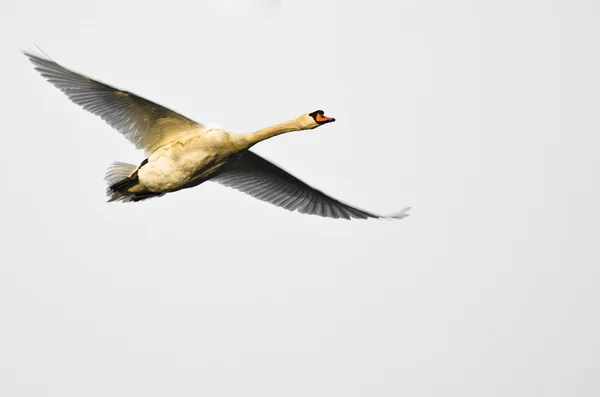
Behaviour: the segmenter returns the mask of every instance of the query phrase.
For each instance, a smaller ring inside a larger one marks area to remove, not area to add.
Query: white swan
[[[100,117],[130,140],[137,148],[144,149],[148,156],[139,166],[116,162],[109,167],[106,177],[109,201],[134,202],[195,186],[209,180],[231,187],[259,199],[289,210],[331,218],[358,219],[376,218],[399,219],[405,218],[410,207],[395,214],[381,216],[343,203],[311,187],[277,166],[247,149],[257,143],[286,132],[312,129],[334,121],[320,110],[302,115],[295,119],[247,134],[232,134],[221,129],[205,127],[171,110],[131,93],[114,88],[65,68],[48,58],[28,52],[24,52],[42,76],[62,91],[75,103]]]

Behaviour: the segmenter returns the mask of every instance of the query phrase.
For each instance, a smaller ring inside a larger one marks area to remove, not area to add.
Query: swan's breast
[[[174,191],[199,179],[207,179],[224,165],[229,157],[235,153],[227,132],[220,130],[208,130],[201,135],[192,137],[182,142],[178,141],[159,149],[150,156],[147,163],[138,172],[139,179],[150,191],[157,192]]]

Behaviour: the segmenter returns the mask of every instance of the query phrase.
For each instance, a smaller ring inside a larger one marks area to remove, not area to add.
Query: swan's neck
[[[249,148],[257,143],[281,134],[294,131],[298,131],[304,129],[299,125],[298,121],[295,119],[264,128],[254,132],[243,134],[232,134],[231,138],[236,148],[241,151]]]

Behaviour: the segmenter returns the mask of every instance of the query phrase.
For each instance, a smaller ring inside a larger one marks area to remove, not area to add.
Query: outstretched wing
[[[277,166],[251,151],[247,151],[233,164],[222,173],[211,180],[240,191],[260,200],[268,202],[291,211],[297,211],[304,214],[318,215],[324,217],[349,219],[353,218],[362,219],[373,218],[382,219],[401,219],[408,216],[407,212],[410,207],[404,209],[399,213],[383,216],[359,209],[339,201],[308,185]]]
[[[169,109],[131,93],[117,89],[72,71],[47,58],[28,52],[23,52],[34,65],[36,70],[51,83],[62,91],[75,103],[92,113],[99,116],[122,134],[138,148],[150,153],[161,146],[202,128],[199,124]]]

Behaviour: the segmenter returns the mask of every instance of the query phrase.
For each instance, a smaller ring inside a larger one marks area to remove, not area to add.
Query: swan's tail
[[[139,167],[131,164],[119,162],[114,162],[108,167],[105,179],[108,185],[106,193],[109,198],[108,202],[117,201],[125,202],[138,201],[162,195],[146,191],[144,187],[139,185],[138,171]]]

